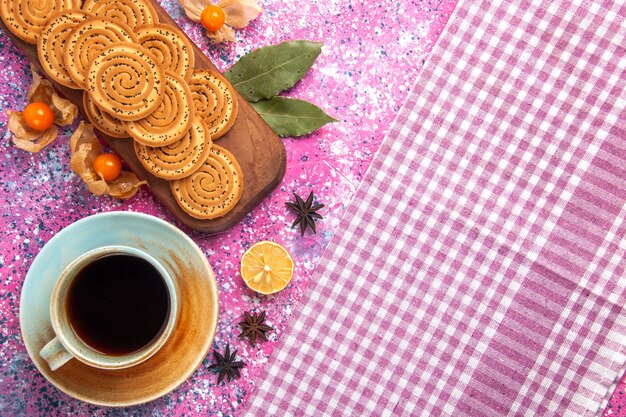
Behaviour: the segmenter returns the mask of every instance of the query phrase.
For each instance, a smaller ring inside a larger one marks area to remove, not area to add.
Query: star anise
[[[245,321],[240,322],[239,325],[243,331],[238,336],[243,339],[247,337],[251,346],[254,346],[257,338],[265,342],[268,341],[266,333],[273,330],[272,327],[264,323],[266,316],[266,312],[262,311],[260,314],[254,313],[244,312]]]
[[[233,379],[240,378],[241,376],[239,369],[246,366],[243,361],[235,361],[235,357],[237,353],[236,349],[231,355],[229,345],[227,345],[223,356],[215,349],[213,353],[216,362],[208,367],[209,370],[215,373],[219,373],[218,380],[218,385],[226,377],[229,382]]]
[[[313,192],[310,193],[306,201],[306,202],[294,192],[293,194],[297,202],[287,202],[286,205],[297,213],[297,217],[291,227],[299,225],[301,234],[303,236],[308,226],[316,233],[316,229],[315,220],[324,218],[316,212],[325,206],[322,204],[317,204],[313,205]]]

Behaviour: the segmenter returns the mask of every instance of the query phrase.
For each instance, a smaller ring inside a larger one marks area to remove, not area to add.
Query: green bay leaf
[[[280,97],[272,97],[271,99],[259,101],[251,104],[252,106],[268,124],[278,136],[285,137],[295,137],[305,135],[313,132],[326,124],[338,121],[327,114],[320,108],[313,104],[303,100]]]
[[[303,40],[297,40],[259,48],[245,55],[225,72],[224,75],[238,92],[249,102],[254,102],[264,99],[268,99],[291,87],[305,75],[321,52],[322,43]]]

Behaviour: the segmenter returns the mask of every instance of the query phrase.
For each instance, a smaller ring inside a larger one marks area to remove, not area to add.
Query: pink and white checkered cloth
[[[626,222],[626,5],[623,1],[467,0],[459,4],[379,151],[319,265],[302,302],[248,404],[248,415],[332,416],[592,416],[601,412],[626,362]]]

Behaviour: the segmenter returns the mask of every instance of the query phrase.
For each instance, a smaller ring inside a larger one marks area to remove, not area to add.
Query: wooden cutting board
[[[237,119],[230,131],[215,142],[233,153],[244,172],[244,189],[240,200],[236,206],[222,218],[207,220],[196,219],[188,215],[179,207],[171,193],[168,181],[156,177],[146,171],[135,156],[132,140],[113,138],[101,133],[100,135],[124,160],[129,168],[136,173],[139,178],[146,180],[156,197],[183,223],[193,229],[211,234],[223,232],[234,225],[249,212],[273,189],[282,181],[286,167],[286,155],[283,143],[259,115],[241,96],[237,94],[239,109]],[[4,32],[12,41],[30,60],[45,77],[45,73],[41,68],[37,53],[36,45],[28,44],[12,34],[0,18],[0,24]],[[83,116],[85,115],[82,100],[83,90],[73,90],[50,80],[57,90],[76,105]],[[194,47],[196,69],[218,70],[211,61],[191,42]],[[159,15],[160,21],[177,27],[177,25],[158,3],[151,1]]]

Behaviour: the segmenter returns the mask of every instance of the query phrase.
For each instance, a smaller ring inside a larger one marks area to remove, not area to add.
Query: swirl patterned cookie
[[[213,140],[216,140],[225,134],[232,126],[236,120],[238,109],[237,99],[233,88],[227,80],[222,76],[215,72],[207,70],[196,70],[193,74],[189,83],[196,111],[203,119],[207,125]]]
[[[161,103],[165,87],[165,75],[150,53],[139,45],[128,42],[121,42],[104,49],[88,68],[87,75],[86,87],[91,99],[99,108],[121,120],[130,121],[143,119],[155,111]]]
[[[169,71],[165,71],[165,86],[161,102],[153,112],[140,120],[124,122],[124,126],[128,134],[138,142],[148,146],[164,146],[175,142],[188,132],[193,122],[195,112],[189,87],[181,77]]]
[[[208,156],[212,143],[210,136],[203,121],[197,115],[194,119],[191,129],[180,139],[175,143],[162,147],[150,147],[135,141],[134,146],[135,152],[138,159],[147,171],[160,178],[171,180],[180,179],[190,175],[201,167]]]
[[[214,144],[211,148],[209,156],[197,171],[182,179],[169,182],[171,191],[179,206],[192,217],[200,219],[215,219],[223,216],[233,209],[241,197],[244,183],[243,172],[233,155],[225,149]]]
[[[132,42],[136,43],[137,39],[131,28],[124,24],[116,22],[110,19],[95,17],[87,20],[77,25],[75,29],[69,35],[65,44],[63,54],[65,66],[69,75],[74,83],[81,88],[85,88],[86,74],[88,67],[100,53],[106,47],[124,42]]]
[[[37,49],[39,60],[43,69],[50,78],[59,83],[67,87],[79,90],[80,86],[74,82],[69,73],[65,64],[64,53],[64,49],[67,39],[71,33],[79,24],[92,17],[92,15],[79,9],[69,9],[71,10],[62,11],[52,16],[38,38]]]
[[[163,69],[171,71],[179,75],[187,82],[191,79],[195,63],[194,51],[191,43],[187,37],[179,30],[171,25],[161,24],[146,25],[136,28],[135,32],[139,43],[153,54]]]
[[[145,24],[155,24],[159,22],[158,15],[155,8],[147,1],[141,0],[86,0],[82,9],[92,13],[97,16],[110,18],[123,23],[134,29]]]
[[[85,114],[89,120],[94,126],[96,128],[106,135],[116,138],[130,138],[123,126],[122,121],[104,111],[97,106],[90,97],[88,92],[83,92],[83,105],[85,112]]]
[[[79,9],[81,6],[81,0],[51,0],[39,1],[17,0],[2,0],[0,3],[0,16],[9,30],[15,35],[26,42],[32,44],[36,44],[38,38],[52,15],[54,15],[58,12],[71,9]]]

